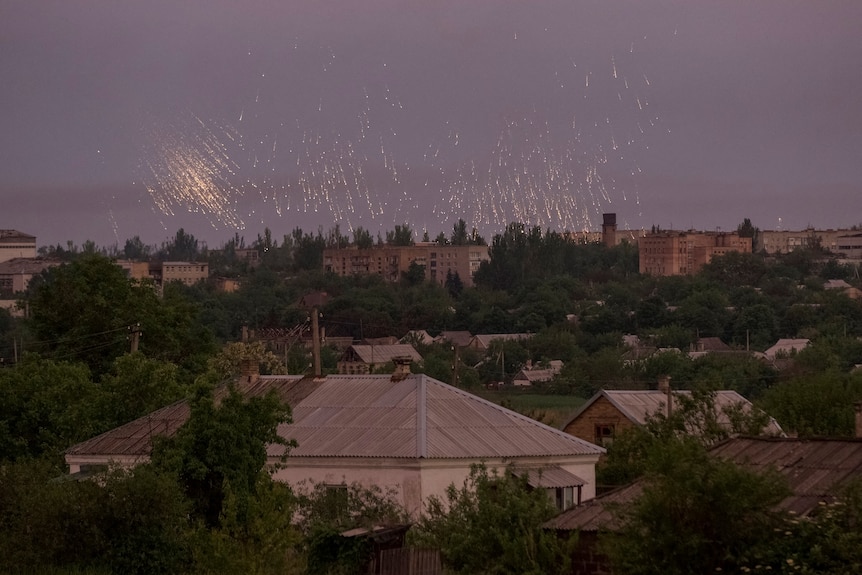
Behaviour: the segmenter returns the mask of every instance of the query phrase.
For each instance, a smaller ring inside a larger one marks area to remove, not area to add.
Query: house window
[[[574,487],[570,486],[568,487],[562,487],[548,488],[547,491],[551,501],[559,511],[563,511],[572,507],[575,505],[580,503],[580,487],[576,486]]]
[[[594,443],[601,446],[608,446],[613,442],[615,427],[613,424],[595,424],[595,439]]]
[[[341,484],[325,485],[325,489],[322,508],[322,515],[329,517],[337,517],[345,515],[348,510],[349,497],[347,485]]]

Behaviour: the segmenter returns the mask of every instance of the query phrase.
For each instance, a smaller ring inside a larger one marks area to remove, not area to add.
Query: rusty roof
[[[862,478],[862,439],[802,439],[751,437],[730,438],[709,450],[713,456],[725,458],[747,468],[759,471],[775,468],[786,480],[792,494],[779,503],[778,508],[804,516],[818,508],[821,502],[832,502],[843,484],[853,478]],[[613,529],[617,525],[615,517],[609,509],[615,504],[625,504],[634,501],[642,492],[644,485],[640,480],[618,489],[562,513],[545,524],[549,529],[596,531],[602,529]]]
[[[249,396],[261,395],[272,389],[292,407],[293,423],[279,426],[279,435],[299,442],[289,455],[294,457],[445,458],[503,458],[589,455],[596,456],[604,452],[602,448],[461,390],[420,374],[413,374],[397,381],[388,375],[331,375],[319,380],[297,376],[262,376],[250,383],[239,383],[240,389]],[[70,448],[66,455],[75,459],[112,457],[134,459],[149,456],[153,435],[173,435],[190,416],[187,402],[178,402]],[[283,446],[270,445],[267,452],[274,458],[283,454]]]

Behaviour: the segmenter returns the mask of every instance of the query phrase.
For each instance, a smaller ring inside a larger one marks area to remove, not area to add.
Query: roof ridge
[[[518,419],[544,430],[549,431],[560,437],[586,448],[595,449],[597,453],[605,453],[605,449],[589,442],[524,415],[461,389],[432,378],[428,378],[433,383],[446,389],[450,390],[463,397],[477,401],[498,410],[511,415]]]

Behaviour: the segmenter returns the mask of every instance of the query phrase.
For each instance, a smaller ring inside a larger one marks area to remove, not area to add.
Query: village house
[[[534,488],[547,490],[549,498],[564,508],[595,497],[595,465],[603,449],[522,415],[421,374],[410,374],[402,365],[394,375],[331,375],[317,378],[296,376],[260,376],[252,369],[241,377],[237,387],[247,396],[259,396],[273,390],[292,407],[293,423],[280,425],[278,435],[299,444],[288,453],[289,464],[275,468],[285,454],[283,445],[268,446],[269,463],[275,470],[274,479],[296,485],[308,481],[338,489],[353,483],[393,490],[405,510],[415,517],[430,496],[444,498],[448,485],[461,486],[475,464],[484,464],[490,469],[515,469],[527,475]],[[148,460],[154,436],[172,436],[189,418],[189,405],[183,400],[70,448],[65,455],[71,474],[112,463],[130,467]]]
[[[511,334],[478,334],[473,336],[466,347],[482,351],[487,351],[491,346],[493,341],[497,340],[504,341],[525,341],[531,338],[533,334],[525,333],[515,333]]]
[[[515,375],[512,382],[514,386],[531,386],[535,384],[548,382],[561,372],[563,366],[563,362],[559,360],[553,360],[548,363],[547,367],[534,366],[530,360],[524,368],[520,370]]]
[[[629,429],[645,425],[649,418],[657,414],[667,414],[674,408],[675,398],[690,395],[691,391],[681,390],[670,390],[668,380],[662,380],[657,390],[601,390],[586,402],[562,427],[565,432],[600,446],[609,446],[616,436]],[[713,399],[719,424],[730,427],[730,422],[725,412],[729,409],[740,408],[747,410],[753,409],[751,403],[735,391],[729,390],[714,391]],[[765,435],[782,435],[783,432],[777,422],[770,418],[769,423],[763,431]]]
[[[337,364],[339,374],[367,374],[372,373],[376,370],[400,359],[405,359],[412,362],[422,361],[421,355],[409,344],[397,344],[367,345],[350,345],[344,352]]]

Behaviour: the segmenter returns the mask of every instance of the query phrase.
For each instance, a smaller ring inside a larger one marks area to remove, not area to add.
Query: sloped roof
[[[779,503],[778,508],[804,516],[818,508],[821,501],[828,503],[833,501],[841,486],[853,478],[862,478],[862,440],[763,438],[740,437],[728,439],[712,448],[710,453],[756,471],[764,471],[771,468],[779,472],[787,481],[792,494]],[[616,527],[616,520],[610,509],[613,505],[630,503],[639,497],[645,485],[639,480],[629,485],[618,489],[562,513],[545,524],[549,529],[596,531],[600,529],[612,529]]]
[[[563,469],[559,466],[549,466],[541,468],[526,468],[518,469],[514,472],[522,476],[526,476],[526,480],[529,485],[535,488],[577,487],[585,485],[586,481],[579,477]]]
[[[604,449],[424,375],[414,374],[396,382],[386,375],[331,375],[313,392],[293,408],[294,422],[278,429],[281,436],[298,441],[299,446],[290,452],[290,457],[466,458],[485,458],[584,455],[599,455]],[[281,455],[281,446],[271,446],[270,455]]]
[[[667,403],[667,395],[664,391],[654,390],[600,390],[582,406],[569,420],[562,428],[567,427],[600,398],[604,397],[632,422],[643,426],[650,417],[658,413],[666,413]],[[718,413],[718,423],[728,423],[723,410],[740,404],[751,407],[751,403],[737,392],[732,390],[719,390],[714,392],[714,404]],[[765,435],[781,435],[783,431],[774,419],[770,418],[770,422],[764,430]],[[687,390],[675,390],[671,394],[687,396],[692,393]]]
[[[390,375],[330,375],[321,380],[296,376],[262,376],[254,382],[239,385],[248,396],[260,396],[272,388],[292,407],[293,423],[279,426],[279,435],[298,441],[298,447],[290,451],[290,457],[440,458],[444,459],[597,455],[605,452],[602,448],[424,375],[414,374],[395,381]],[[149,456],[153,435],[174,435],[189,417],[187,402],[178,402],[70,448],[65,454],[73,458],[111,457],[132,459]],[[269,456],[278,457],[284,452],[281,445],[270,445],[268,449]]]
[[[460,347],[464,347],[468,346],[473,336],[469,331],[443,331],[437,336],[436,340],[440,342],[447,341]]]
[[[810,339],[779,339],[774,345],[766,350],[764,354],[768,359],[773,360],[780,354],[789,354],[793,351],[799,351],[807,347],[810,343]]]
[[[179,401],[121,426],[73,446],[66,451],[67,455],[77,456],[94,455],[132,457],[145,457],[149,455],[152,445],[152,438],[157,435],[172,436],[187,421],[190,411],[187,401]],[[291,405],[299,401],[305,395],[311,391],[310,380],[302,380],[302,376],[264,376],[251,383],[239,383],[239,389],[250,398],[264,395],[273,388],[281,399]]]
[[[513,377],[514,381],[523,381],[525,380],[531,383],[538,383],[552,380],[559,372],[558,370],[548,369],[522,369]]]
[[[0,229],[0,243],[31,242],[35,243],[36,237],[13,229]]]
[[[52,267],[60,266],[63,262],[56,260],[40,258],[35,258],[19,257],[0,262],[0,274],[7,275],[34,275]]]
[[[488,348],[493,340],[525,340],[531,338],[533,334],[523,333],[515,333],[513,334],[478,334],[473,337],[470,342],[471,346],[474,341],[477,343],[477,347],[484,348]]]
[[[345,353],[349,353],[351,349],[362,362],[370,364],[376,364],[385,363],[391,361],[395,358],[404,357],[408,357],[413,361],[422,361],[421,355],[409,344],[394,344],[392,345],[352,345]]]

